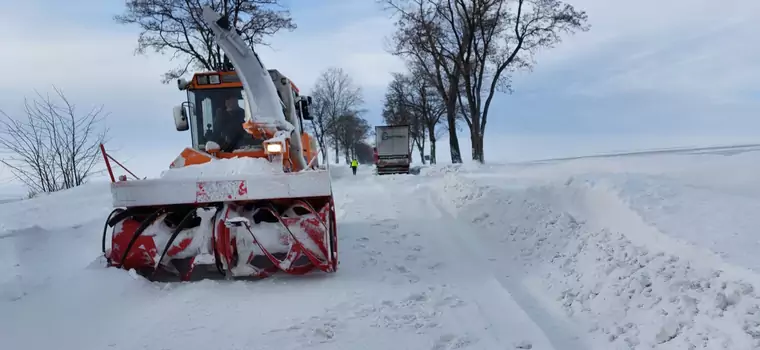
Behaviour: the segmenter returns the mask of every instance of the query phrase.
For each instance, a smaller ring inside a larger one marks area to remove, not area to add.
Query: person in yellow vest
[[[356,175],[358,165],[358,161],[357,159],[353,159],[351,162],[351,166],[353,174],[354,175]]]

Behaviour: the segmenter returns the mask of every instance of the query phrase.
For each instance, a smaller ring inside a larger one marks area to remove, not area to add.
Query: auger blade
[[[337,266],[336,241],[333,204],[331,200],[323,198],[289,200],[223,203],[217,206],[194,207],[185,205],[166,206],[136,209],[116,210],[110,215],[106,227],[112,226],[111,248],[107,249],[103,243],[103,251],[110,265],[126,269],[133,269],[150,280],[162,281],[213,278],[263,278],[279,272],[296,275],[302,275],[313,271],[334,272]]]

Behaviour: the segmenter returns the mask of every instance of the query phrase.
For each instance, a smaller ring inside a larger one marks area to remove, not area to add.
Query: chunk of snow
[[[245,225],[246,226],[250,226],[250,220],[244,217],[230,217],[232,218],[227,218],[225,221],[225,225],[228,227],[232,227]]]
[[[672,320],[668,320],[661,328],[659,332],[656,335],[655,339],[657,343],[661,344],[669,341],[677,336],[680,326],[676,321]]]
[[[205,145],[205,150],[210,152],[215,151],[217,151],[221,149],[220,145],[214,141],[207,141]]]
[[[278,142],[285,145],[286,141],[290,138],[290,132],[281,130],[279,130],[274,134],[272,138],[266,140],[265,142],[269,143],[270,142]]]

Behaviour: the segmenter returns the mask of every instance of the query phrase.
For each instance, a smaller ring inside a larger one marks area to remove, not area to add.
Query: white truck
[[[409,173],[411,161],[411,146],[410,127],[407,125],[395,125],[391,126],[388,125],[384,126],[375,126],[376,139],[374,152],[376,171],[378,175],[388,174]]]

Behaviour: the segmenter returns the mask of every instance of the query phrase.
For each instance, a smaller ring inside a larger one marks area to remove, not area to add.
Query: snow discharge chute
[[[196,73],[191,81],[179,80],[178,87],[188,92],[188,101],[173,109],[177,131],[191,130],[193,146],[184,149],[159,179],[138,179],[114,178],[111,162],[119,164],[101,147],[112,180],[111,189],[115,209],[108,217],[103,234],[103,252],[109,266],[131,269],[152,280],[190,280],[220,275],[228,278],[265,277],[279,271],[294,274],[303,274],[315,270],[334,273],[337,269],[337,237],[332,189],[328,170],[317,163],[318,150],[315,138],[302,130],[303,120],[309,120],[310,97],[300,95],[297,87],[277,70],[267,70],[258,57],[243,41],[226,20],[207,7],[203,9],[203,18],[234,67],[226,70]],[[110,247],[106,244],[110,229]]]

